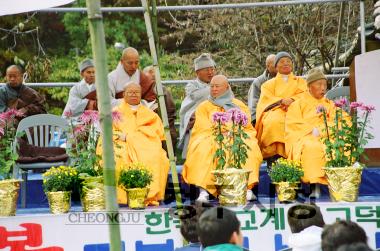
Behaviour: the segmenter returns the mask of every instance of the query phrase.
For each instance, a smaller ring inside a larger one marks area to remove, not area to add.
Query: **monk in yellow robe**
[[[238,108],[247,115],[248,121],[251,121],[249,108],[242,102],[234,98],[226,77],[222,75],[218,75],[213,77],[210,83],[210,95],[208,100],[202,102],[197,108],[195,112],[195,123],[191,133],[187,155],[182,174],[186,183],[195,185],[201,188],[200,194],[197,201],[208,201],[208,192],[217,197],[217,191],[214,185],[214,178],[211,172],[215,170],[216,164],[213,158],[217,148],[217,144],[214,138],[212,116],[216,112],[223,112],[233,108]],[[262,156],[257,143],[256,132],[252,125],[249,123],[243,128],[250,138],[244,142],[249,146],[247,162],[242,167],[251,171],[248,182],[247,200],[252,200],[256,198],[250,189],[258,182],[259,168],[262,161]]]
[[[306,183],[319,184],[327,184],[324,171],[322,169],[325,165],[325,147],[321,139],[325,127],[323,115],[321,109],[325,110],[327,115],[328,123],[332,122],[335,115],[335,106],[333,102],[324,97],[327,87],[327,80],[321,69],[315,68],[308,73],[307,79],[308,91],[304,93],[303,97],[292,103],[286,115],[285,126],[285,135],[286,149],[289,159],[300,161],[304,171],[304,176],[301,180]]]
[[[114,147],[116,166],[116,178],[118,179],[120,172],[123,168],[127,168],[130,163],[137,162],[143,163],[153,175],[153,180],[149,187],[149,191],[146,202],[147,205],[159,205],[159,201],[163,199],[169,170],[169,161],[165,152],[162,147],[162,141],[165,140],[164,132],[164,128],[161,120],[157,114],[146,107],[140,104],[141,98],[141,86],[132,82],[126,85],[123,101],[114,110],[120,114],[120,121],[113,121],[114,141]],[[126,193],[121,187],[117,187],[117,195],[118,203],[125,204],[127,203]],[[98,147],[98,151],[101,152],[101,147]]]
[[[256,116],[256,122],[257,138],[264,158],[267,158],[278,155],[286,157],[284,133],[285,121],[285,116],[288,108],[291,103],[298,99],[307,88],[305,80],[299,77],[294,76],[292,72],[293,68],[292,57],[286,52],[279,52],[275,58],[275,66],[278,72],[275,78],[269,80],[262,85],[260,98],[257,105]]]

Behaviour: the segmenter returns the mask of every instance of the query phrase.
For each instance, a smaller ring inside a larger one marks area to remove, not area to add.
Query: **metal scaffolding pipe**
[[[365,9],[364,0],[360,0],[360,20],[361,42],[361,52],[362,54],[366,52],[366,46],[365,29]]]
[[[77,82],[69,82],[65,83],[59,82],[49,82],[45,83],[26,83],[27,86],[32,87],[40,88],[41,87],[70,87],[74,86]],[[161,82],[163,83],[161,84],[170,85],[184,85],[193,80],[165,80]],[[234,78],[227,80],[231,83],[251,83],[256,78]],[[332,79],[347,78],[350,76],[347,74],[332,74],[330,75],[326,75],[327,79]],[[5,85],[5,83],[0,83],[0,87],[1,86]],[[300,77],[306,78],[306,76],[302,76]]]
[[[263,7],[268,7],[287,6],[292,5],[311,4],[330,3],[349,2],[355,0],[295,0],[291,1],[285,1],[263,2],[246,3],[228,4],[223,4],[201,5],[195,5],[173,6],[157,6],[157,11],[186,11],[218,9],[241,9]],[[143,12],[143,7],[102,7],[101,10],[103,12]],[[41,10],[37,10],[36,12],[80,12],[85,13],[87,8],[73,7],[65,7],[63,8],[49,8]]]

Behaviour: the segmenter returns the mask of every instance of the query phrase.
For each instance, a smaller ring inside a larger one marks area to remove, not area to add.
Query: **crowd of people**
[[[373,250],[367,244],[368,239],[364,229],[354,222],[350,221],[339,220],[332,224],[325,224],[320,208],[314,204],[298,204],[289,208],[287,213],[288,223],[291,233],[288,239],[288,244],[289,248],[281,249],[285,251],[369,251]],[[189,244],[174,251],[200,251],[198,250],[211,251],[215,250],[222,251],[242,251],[249,250],[243,247],[243,236],[240,227],[240,223],[234,211],[228,209],[223,207],[213,207],[208,204],[195,204],[194,209],[195,215],[190,215],[181,220],[181,233]]]
[[[247,200],[254,200],[253,187],[258,184],[259,168],[263,160],[268,160],[268,166],[280,157],[301,161],[304,171],[303,182],[313,184],[326,184],[323,168],[325,162],[324,147],[320,140],[323,133],[323,118],[315,112],[317,107],[323,105],[326,109],[327,115],[330,119],[335,110],[333,103],[324,97],[327,89],[327,80],[321,69],[313,68],[304,79],[293,74],[293,58],[287,51],[267,56],[265,72],[253,82],[248,93],[248,106],[234,96],[226,76],[217,73],[217,65],[209,53],[203,53],[193,61],[196,78],[188,83],[185,88],[186,95],[182,102],[179,114],[180,119],[179,138],[175,127],[176,113],[174,101],[170,91],[164,87],[164,98],[168,116],[171,136],[174,149],[178,146],[185,160],[182,175],[185,182],[200,189],[198,200],[207,201],[210,194],[218,196],[215,186],[212,172],[215,168],[215,161],[213,157],[217,147],[212,130],[212,114],[236,108],[243,112],[251,122],[242,128],[249,137],[244,141],[248,146],[247,159],[243,167],[250,171],[248,182]],[[142,162],[150,168],[154,176],[154,183],[149,196],[152,205],[158,205],[164,194],[169,164],[165,150],[165,136],[162,122],[158,114],[158,97],[155,88],[155,79],[153,67],[139,68],[140,59],[139,53],[134,47],[125,48],[116,69],[108,74],[108,83],[112,107],[123,115],[121,121],[114,121],[113,128],[118,137],[114,138],[115,145],[122,145],[116,149],[117,175],[121,167],[135,161]],[[6,69],[7,84],[0,88],[0,112],[13,108],[18,109],[25,116],[46,112],[44,106],[45,100],[38,92],[26,86],[23,82],[23,71],[19,66],[13,65]],[[92,59],[86,59],[78,66],[82,80],[72,87],[62,117],[69,112],[74,118],[79,116],[86,110],[97,110],[98,106],[95,79],[95,67]],[[119,194],[119,203],[125,202],[125,196]],[[318,190],[314,189],[314,196],[318,196]]]

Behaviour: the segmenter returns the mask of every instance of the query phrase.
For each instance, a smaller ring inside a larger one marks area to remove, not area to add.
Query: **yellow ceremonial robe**
[[[284,133],[285,119],[286,111],[277,106],[267,111],[265,111],[267,107],[285,98],[291,98],[296,100],[307,90],[307,86],[306,82],[303,78],[295,76],[292,73],[288,75],[288,82],[284,81],[281,74],[278,73],[276,77],[264,83],[261,88],[261,95],[257,105],[256,116],[256,123],[257,137],[264,159],[278,154],[286,158]]]
[[[333,102],[325,98],[320,99],[316,99],[307,92],[305,92],[303,97],[291,104],[286,115],[285,126],[285,142],[286,150],[289,159],[294,160],[301,161],[304,172],[303,182],[310,183],[314,183],[327,184],[324,172],[321,168],[325,166],[325,147],[321,140],[321,136],[325,134],[324,132],[325,127],[322,113],[317,113],[317,107],[321,105],[325,107],[328,121],[328,124],[332,122],[335,112],[335,106]],[[320,136],[316,137],[312,133],[313,128],[317,128],[319,132]]]
[[[169,162],[166,153],[162,147],[161,141],[165,139],[164,132],[164,128],[161,120],[157,114],[145,106],[139,105],[137,110],[132,110],[128,104],[124,101],[113,110],[121,113],[121,121],[117,122],[113,121],[113,132],[119,132],[126,135],[126,141],[121,141],[115,137],[114,142],[114,147],[116,166],[116,179],[118,179],[121,169],[127,167],[130,163],[137,162],[145,164],[148,170],[152,172],[153,176],[153,180],[149,187],[149,192],[147,198],[147,203],[152,202],[156,202],[163,199],[166,185],[169,168]],[[127,204],[126,192],[119,186],[117,189],[117,195],[118,203]],[[100,142],[98,145],[98,152],[101,152]]]
[[[195,113],[195,123],[191,133],[187,155],[182,174],[186,183],[195,185],[203,188],[215,196],[218,194],[214,185],[214,177],[211,172],[215,169],[215,164],[213,160],[213,157],[217,147],[213,134],[213,129],[212,114],[215,112],[219,112],[224,111],[224,109],[213,104],[210,101],[206,100],[199,105]],[[257,143],[256,132],[252,125],[249,122],[244,131],[249,135],[250,139],[245,141],[249,147],[247,161],[243,168],[251,171],[248,182],[248,187],[252,188],[255,183],[258,183],[259,169],[262,159],[261,153]],[[250,113],[248,107],[242,102],[236,99],[233,99],[233,103],[239,107],[247,116],[250,122]]]

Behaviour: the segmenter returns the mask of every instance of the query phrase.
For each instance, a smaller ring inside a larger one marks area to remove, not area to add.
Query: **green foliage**
[[[16,127],[17,123],[16,112],[15,110],[10,110],[0,114],[0,180],[5,179],[9,179],[12,175],[13,167],[19,155],[13,151],[15,137],[16,135]],[[21,134],[16,136],[22,136]]]
[[[78,174],[76,169],[72,167],[66,166],[60,166],[58,167],[53,167],[51,168],[42,175],[43,177],[43,183],[44,191],[47,192],[68,191],[72,191],[78,179]]]
[[[122,169],[120,173],[118,184],[123,186],[125,189],[134,188],[142,188],[146,187],[152,182],[153,178],[153,176],[150,171],[146,168],[144,164],[140,163],[133,163],[126,169]]]
[[[301,165],[299,162],[280,158],[274,164],[268,173],[273,183],[284,182],[288,182],[293,183],[300,182],[301,177],[303,177],[304,173],[302,169]]]
[[[324,131],[325,133],[321,139],[321,141],[326,145],[326,167],[342,167],[353,166],[355,162],[359,162],[361,156],[364,152],[364,147],[370,139],[374,139],[372,135],[366,131],[369,121],[369,115],[375,108],[371,106],[367,106],[359,102],[354,102],[350,104],[345,98],[343,98],[335,102],[337,108],[334,114],[327,114],[325,107],[318,107],[317,112],[321,112],[323,116],[325,126]],[[349,110],[349,114],[345,113]]]

